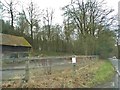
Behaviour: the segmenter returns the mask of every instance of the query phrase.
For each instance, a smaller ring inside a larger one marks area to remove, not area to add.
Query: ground
[[[39,71],[33,73],[32,71],[32,73],[34,76],[37,75],[37,78],[30,78],[29,82],[27,83],[25,83],[21,85],[21,82],[15,82],[15,81],[11,83],[10,82],[3,84],[3,87],[21,87],[38,88],[86,88],[93,87],[97,85],[105,82],[111,79],[114,75],[114,68],[113,68],[111,63],[109,61],[105,60],[96,60],[95,62],[89,63],[90,64],[83,66],[81,69],[81,66],[77,65],[75,71],[76,69],[75,73],[72,68],[67,68],[63,70],[56,71],[50,75],[47,75],[43,74],[45,75],[38,74],[41,72],[37,72]]]

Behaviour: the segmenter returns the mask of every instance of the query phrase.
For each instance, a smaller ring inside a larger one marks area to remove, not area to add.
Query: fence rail
[[[6,59],[4,60],[3,58],[3,63],[4,65],[5,63],[5,67],[3,64],[3,66],[2,70],[1,69],[3,76],[2,81],[8,81],[21,80],[21,82],[27,81],[25,82],[29,81],[30,78],[36,78],[41,77],[45,75],[55,74],[53,73],[56,71],[65,70],[66,68],[71,69],[72,69],[73,65],[72,66],[71,60],[73,56],[64,56],[60,57],[60,56],[58,57],[33,57],[23,58],[19,58],[12,60],[14,59]],[[89,64],[92,64],[88,62],[94,62],[97,58],[98,60],[98,56],[94,56],[96,55],[92,56],[76,56],[77,62],[76,66],[80,66],[81,68],[81,69],[85,67]],[[5,77],[6,74],[10,74],[10,73],[13,74],[15,73],[16,74],[20,73],[22,75],[11,75],[12,77],[12,78],[8,76]],[[15,64],[17,65],[12,65]],[[24,63],[21,63],[22,62]]]

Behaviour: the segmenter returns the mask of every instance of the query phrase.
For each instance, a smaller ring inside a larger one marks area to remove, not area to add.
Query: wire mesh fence
[[[72,56],[65,56],[61,57],[33,57],[25,58],[7,59],[3,59],[2,66],[3,64],[2,71],[2,79],[3,87],[7,87],[5,86],[6,84],[4,83],[11,83],[11,82],[16,85],[17,82],[17,87],[24,87],[25,83],[29,83],[33,84],[33,82],[39,82],[39,86],[42,87],[54,87],[56,86],[65,87],[65,82],[69,80],[65,80],[65,78],[70,77],[72,77],[68,79],[72,81],[71,78],[72,78],[77,75],[73,75],[76,74],[77,70],[81,68],[81,70],[86,66],[91,64],[96,61],[98,57],[96,56],[76,56],[77,62],[75,65],[75,68],[74,68],[74,67],[71,61],[72,60]],[[58,81],[60,81],[60,85],[55,85],[55,81],[53,84],[53,80]],[[74,70],[72,69],[75,69],[75,71],[74,73]],[[6,85],[10,85],[12,84],[8,84]]]

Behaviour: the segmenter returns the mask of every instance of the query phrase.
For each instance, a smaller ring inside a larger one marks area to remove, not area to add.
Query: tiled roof
[[[2,42],[1,40],[0,45],[5,45],[14,46],[18,46],[31,47],[31,46],[28,42],[24,37],[14,36],[15,35],[4,34],[0,33],[0,39],[2,39]]]

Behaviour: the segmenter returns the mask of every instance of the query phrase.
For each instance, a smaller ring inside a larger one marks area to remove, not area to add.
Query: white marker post
[[[76,64],[76,56],[73,56],[72,59],[72,63],[75,64]]]
[[[76,57],[75,54],[72,58],[73,70],[73,78],[76,72],[75,67],[76,69]]]

